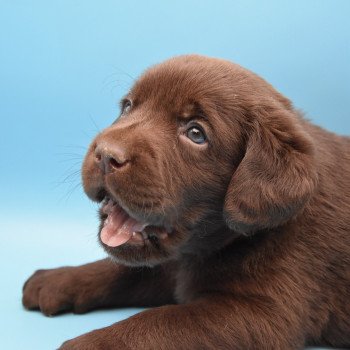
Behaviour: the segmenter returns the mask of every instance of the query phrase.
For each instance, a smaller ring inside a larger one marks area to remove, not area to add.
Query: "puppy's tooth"
[[[139,232],[134,231],[132,234],[133,238],[136,240],[140,241],[144,241],[144,239],[141,233]]]

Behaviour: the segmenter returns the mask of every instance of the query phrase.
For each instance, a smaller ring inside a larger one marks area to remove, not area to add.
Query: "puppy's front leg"
[[[302,349],[304,344],[303,332],[296,316],[286,315],[282,308],[257,298],[245,298],[235,299],[221,295],[212,295],[212,296],[199,299],[193,303],[181,305],[170,305],[148,310],[108,327],[91,332],[66,342],[61,346],[60,350],[107,349],[131,350],[135,349],[152,350],[156,349],[173,350],[219,349],[236,350],[293,350]]]
[[[96,308],[105,307],[146,306],[155,306],[173,303],[173,284],[171,280],[171,274],[170,267],[164,266],[158,266],[154,268],[133,268],[115,264],[109,259],[104,259],[96,262],[76,267],[67,267],[45,270],[38,270],[28,279],[23,288],[23,305],[28,309],[40,309],[45,315],[53,315],[65,311],[73,311],[77,313],[83,313]]]

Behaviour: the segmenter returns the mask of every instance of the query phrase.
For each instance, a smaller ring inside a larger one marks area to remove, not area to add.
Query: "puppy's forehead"
[[[169,109],[170,105],[173,109],[179,110],[180,109],[188,112],[196,106],[208,100],[224,88],[222,82],[230,73],[230,67],[227,63],[223,64],[219,64],[211,59],[195,56],[180,56],[150,68],[139,79],[131,90],[131,95],[137,104],[147,103],[152,104],[160,108],[163,106]]]
[[[169,106],[170,104],[175,108],[179,108],[187,105],[199,99],[199,95],[196,90],[196,86],[200,80],[191,73],[185,75],[183,72],[174,70],[170,71],[160,68],[146,72],[135,85],[131,92],[136,103],[141,104],[147,102],[147,103],[156,104],[158,107],[163,106]]]

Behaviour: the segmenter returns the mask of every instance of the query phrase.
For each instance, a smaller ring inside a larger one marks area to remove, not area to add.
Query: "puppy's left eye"
[[[127,114],[130,110],[132,106],[132,102],[129,100],[125,100],[125,101],[122,106],[122,113],[120,114],[124,115]]]
[[[197,144],[201,144],[205,143],[207,139],[205,134],[203,130],[200,127],[196,126],[191,126],[186,132],[186,136],[193,142]]]

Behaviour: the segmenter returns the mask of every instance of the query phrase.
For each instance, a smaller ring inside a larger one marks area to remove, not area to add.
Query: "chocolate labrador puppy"
[[[237,65],[223,60],[192,55],[173,58],[146,71],[122,101],[120,118],[96,137],[89,148],[82,168],[83,186],[90,199],[101,203],[99,239],[110,258],[81,266],[37,271],[24,285],[23,305],[29,309],[39,309],[47,316],[70,310],[80,314],[96,308],[135,306],[158,306],[105,328],[91,332],[64,343],[60,349],[190,349],[269,349],[294,350],[309,345],[321,345],[350,348],[350,138],[338,136],[308,122],[293,107],[291,102],[255,74]]]

